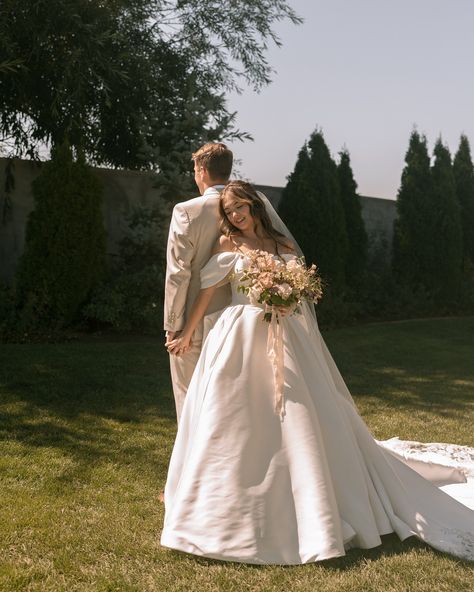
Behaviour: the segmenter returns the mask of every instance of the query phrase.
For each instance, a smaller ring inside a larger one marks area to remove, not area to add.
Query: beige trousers
[[[195,342],[193,340],[190,348],[185,354],[180,356],[170,355],[170,366],[173,389],[176,409],[177,421],[179,423],[184,402],[187,390],[199,357],[202,347],[202,340]]]

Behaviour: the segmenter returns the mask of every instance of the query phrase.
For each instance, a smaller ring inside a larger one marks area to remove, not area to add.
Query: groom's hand
[[[177,332],[170,331],[166,331],[165,338],[165,347],[167,347],[169,343],[175,339],[180,336],[181,331],[175,331]]]
[[[165,348],[167,349],[168,353],[172,353],[169,350],[169,344],[173,341],[178,337],[179,337],[180,331],[175,331],[177,332],[171,331],[166,331],[165,336]]]
[[[191,345],[191,339],[180,336],[173,340],[168,342],[167,346],[168,352],[172,355],[180,356],[181,355],[186,354],[189,349]]]
[[[170,332],[172,331],[166,331],[166,337],[165,346],[169,354],[177,356],[185,354],[189,348],[192,342],[186,344],[182,347],[179,339],[183,331]]]

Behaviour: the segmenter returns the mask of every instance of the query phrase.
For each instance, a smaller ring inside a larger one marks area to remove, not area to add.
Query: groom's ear
[[[195,178],[200,180],[203,181],[204,181],[205,173],[205,167],[204,167],[200,165],[196,165],[195,168],[194,172],[195,174]]]
[[[199,173],[201,177],[202,180],[207,183],[208,182],[212,181],[211,177],[210,177],[208,169],[203,165],[199,167]]]

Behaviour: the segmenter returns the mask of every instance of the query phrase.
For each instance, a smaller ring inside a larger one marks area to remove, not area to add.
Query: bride
[[[238,290],[239,279],[248,262],[247,252],[258,249],[286,261],[296,256],[296,245],[272,226],[260,195],[249,184],[234,180],[223,189],[220,202],[223,233],[208,264],[201,271],[201,290],[180,337],[169,344],[169,350],[176,355],[184,355],[216,287],[230,281],[233,303],[224,310],[209,333],[188,390],[171,459],[165,491],[165,519],[161,539],[162,546],[210,558],[258,564],[300,564],[342,556],[350,547],[369,548],[381,545],[381,536],[395,531],[402,540],[414,534],[437,549],[474,561],[474,510],[468,507],[474,500],[474,491],[462,469],[421,457],[417,458],[389,449],[388,444],[375,441],[359,414],[321,335],[309,305],[305,305],[303,314],[290,314],[283,306],[278,310],[283,337],[284,414],[275,413],[275,389],[273,361],[267,356],[268,323],[263,321],[263,306],[251,304],[247,296]]]

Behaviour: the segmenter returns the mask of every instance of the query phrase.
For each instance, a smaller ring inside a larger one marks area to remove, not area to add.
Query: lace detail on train
[[[443,528],[441,532],[445,539],[441,550],[466,560],[474,561],[474,533],[464,531],[457,529]],[[428,544],[432,544],[431,541],[427,540]],[[436,543],[432,545],[436,548]]]
[[[465,475],[468,480],[474,480],[474,448],[460,445],[444,443],[423,443],[415,441],[400,440],[397,436],[389,440],[378,442],[383,446],[407,458],[454,468],[461,470]]]

